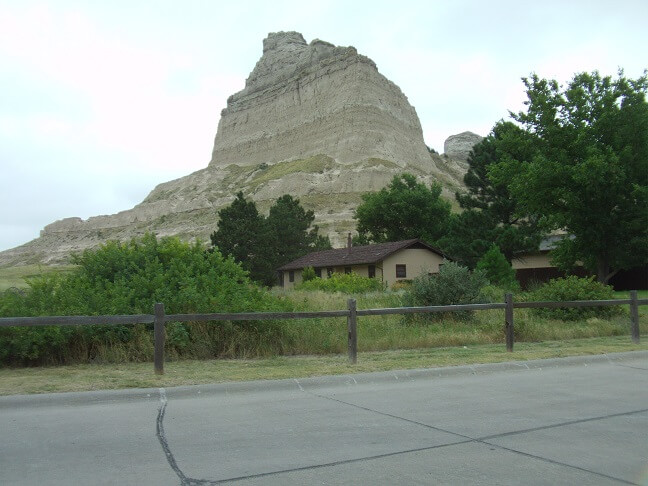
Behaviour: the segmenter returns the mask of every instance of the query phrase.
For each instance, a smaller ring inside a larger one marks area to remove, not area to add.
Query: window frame
[[[396,264],[395,266],[395,270],[396,278],[399,279],[406,279],[407,277],[407,273],[406,264]]]

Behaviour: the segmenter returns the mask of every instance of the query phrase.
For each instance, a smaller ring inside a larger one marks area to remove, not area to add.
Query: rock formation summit
[[[234,163],[243,167],[264,163],[269,164],[323,154],[342,164],[354,164],[363,159],[374,158],[392,161],[403,166],[408,163],[427,171],[433,165],[423,139],[421,126],[415,111],[399,88],[379,73],[373,61],[361,55],[352,47],[340,47],[318,40],[307,44],[301,34],[294,32],[269,34],[264,41],[263,53],[246,82],[246,88],[228,99],[227,107],[221,114],[210,166],[222,167]]]
[[[317,39],[309,43],[297,32],[270,33],[263,43],[263,54],[246,80],[245,88],[229,97],[218,126],[210,162],[206,168],[184,177],[158,185],[142,202],[133,208],[113,215],[92,217],[87,220],[68,218],[46,226],[38,238],[24,245],[0,253],[0,265],[65,262],[70,253],[97,246],[109,239],[126,240],[150,231],[162,236],[172,235],[205,241],[216,228],[218,210],[232,202],[238,190],[253,199],[263,212],[282,194],[298,197],[305,208],[314,210],[321,232],[329,235],[334,245],[343,242],[347,232],[354,229],[353,212],[364,192],[380,190],[397,174],[411,172],[427,183],[438,180],[443,186],[445,195],[450,198],[461,186],[466,167],[465,158],[434,154],[426,147],[417,113],[399,87],[380,74],[374,62],[351,47],[340,47]]]

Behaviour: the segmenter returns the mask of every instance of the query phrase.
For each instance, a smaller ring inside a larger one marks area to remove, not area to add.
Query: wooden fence
[[[630,305],[630,318],[631,338],[634,343],[640,342],[638,306],[648,304],[648,299],[638,299],[637,291],[630,291],[630,299],[621,299],[590,301],[561,301],[515,302],[512,294],[506,294],[504,303],[471,304],[421,307],[407,307],[372,309],[357,309],[356,299],[349,299],[346,310],[304,312],[226,313],[186,314],[165,314],[164,303],[155,303],[154,314],[107,316],[65,316],[43,317],[20,317],[0,318],[0,327],[25,326],[78,325],[122,325],[144,323],[154,323],[154,370],[156,374],[164,374],[165,323],[169,322],[228,321],[245,321],[334,317],[346,317],[348,333],[348,359],[353,364],[357,363],[357,317],[403,314],[427,313],[505,309],[504,327],[507,351],[512,352],[514,341],[514,308],[555,308],[600,307],[618,305]]]

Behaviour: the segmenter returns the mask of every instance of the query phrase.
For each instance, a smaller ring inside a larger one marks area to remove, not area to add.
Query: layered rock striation
[[[129,210],[112,215],[92,217],[87,220],[69,218],[47,225],[38,238],[22,246],[0,253],[0,265],[64,262],[71,253],[96,246],[109,239],[126,240],[151,230],[160,236],[171,235],[206,241],[217,226],[217,211],[232,201],[239,190],[256,201],[261,211],[266,210],[282,194],[297,196],[305,208],[314,210],[321,231],[330,236],[334,244],[343,242],[348,231],[354,230],[353,212],[363,193],[378,190],[388,184],[395,174],[411,172],[426,182],[440,181],[448,198],[461,187],[466,165],[462,157],[432,155],[424,143],[420,122],[415,110],[398,87],[380,74],[374,62],[351,47],[339,47],[317,39],[308,44],[298,32],[270,33],[263,43],[263,54],[246,81],[245,88],[229,98],[218,125],[211,160],[206,168],[184,177],[158,185],[141,203]]]
[[[352,164],[371,157],[393,161],[403,166],[407,163],[428,171],[433,164],[423,140],[421,125],[415,111],[399,88],[379,73],[373,61],[361,55],[352,47],[340,47],[318,40],[307,44],[301,34],[280,32],[269,35],[264,41],[263,55],[246,81],[246,88],[228,99],[227,108],[223,110],[214,144],[211,166],[270,164],[291,159],[301,159],[324,153],[342,164]]]

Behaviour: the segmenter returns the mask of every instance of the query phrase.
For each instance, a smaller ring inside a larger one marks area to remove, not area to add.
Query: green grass
[[[267,166],[264,170],[258,173],[251,182],[249,186],[257,186],[271,180],[279,179],[289,174],[298,172],[311,173],[322,173],[326,170],[334,167],[335,161],[330,157],[322,155],[318,155],[303,159],[281,162]]]
[[[402,169],[400,166],[392,161],[387,160],[378,158],[369,158],[362,161],[360,166],[363,168],[382,168],[395,169],[397,170]]]
[[[412,322],[408,321],[401,315],[358,317],[358,345],[361,352],[453,346],[468,346],[504,343],[504,310],[477,311],[471,320],[466,321],[448,318],[437,321],[425,321],[417,319]],[[565,321],[538,317],[529,309],[516,309],[514,313],[515,338],[517,342],[534,342],[630,335],[630,321],[628,311],[608,319],[593,318],[577,321]],[[311,354],[344,353],[346,349],[346,321],[342,319],[311,319],[286,322],[293,342],[289,348],[292,354]],[[346,308],[348,295],[337,293],[294,291],[284,294],[293,301],[299,310],[329,310]],[[402,306],[400,293],[376,292],[356,296],[358,309],[393,307]],[[648,333],[648,306],[640,306],[640,333]]]
[[[99,344],[81,339],[70,348],[65,363],[94,363],[32,368],[0,368],[0,394],[85,390],[110,388],[164,386],[246,380],[269,379],[392,369],[429,367],[612,352],[647,348],[646,344],[632,345],[630,338],[628,305],[624,305],[621,314],[608,319],[593,318],[577,321],[562,321],[538,317],[529,309],[515,309],[515,354],[505,353],[504,310],[479,311],[468,321],[447,317],[437,321],[407,320],[401,315],[358,317],[359,364],[351,368],[346,362],[347,339],[346,318],[328,318],[248,323],[264,332],[242,333],[247,323],[227,334],[219,334],[221,323],[190,323],[193,339],[190,349],[174,349],[171,330],[167,328],[167,357],[170,361],[164,378],[152,376],[150,360],[153,354],[151,330],[143,325],[136,326],[131,340],[125,343]],[[272,292],[278,297],[291,300],[295,310],[345,310],[349,295],[316,291],[284,291],[276,289]],[[374,292],[356,295],[358,309],[397,307],[402,305],[402,292]],[[640,330],[645,343],[648,333],[648,306],[640,306]],[[259,357],[265,359],[213,359],[217,356]],[[34,266],[30,272],[24,268],[15,275],[33,274]],[[628,292],[618,292],[618,298],[627,298]],[[640,298],[648,297],[648,291],[641,291]]]
[[[25,265],[0,268],[0,292],[12,287],[19,288],[28,288],[26,279],[37,276],[47,274],[61,272],[68,272],[76,267],[72,265],[60,265],[52,266],[32,264],[33,265]]]
[[[86,364],[51,367],[0,369],[0,395],[46,393],[131,388],[163,387],[256,380],[264,380],[383,371],[401,369],[413,369],[540,359],[629,351],[648,350],[647,336],[643,336],[643,344],[632,344],[628,336],[622,336],[536,343],[515,343],[514,353],[507,353],[503,344],[398,350],[359,353],[357,365],[350,365],[345,355],[311,356],[284,356],[267,359],[213,360],[182,360],[165,363],[165,375],[159,376],[154,375],[152,363]]]

